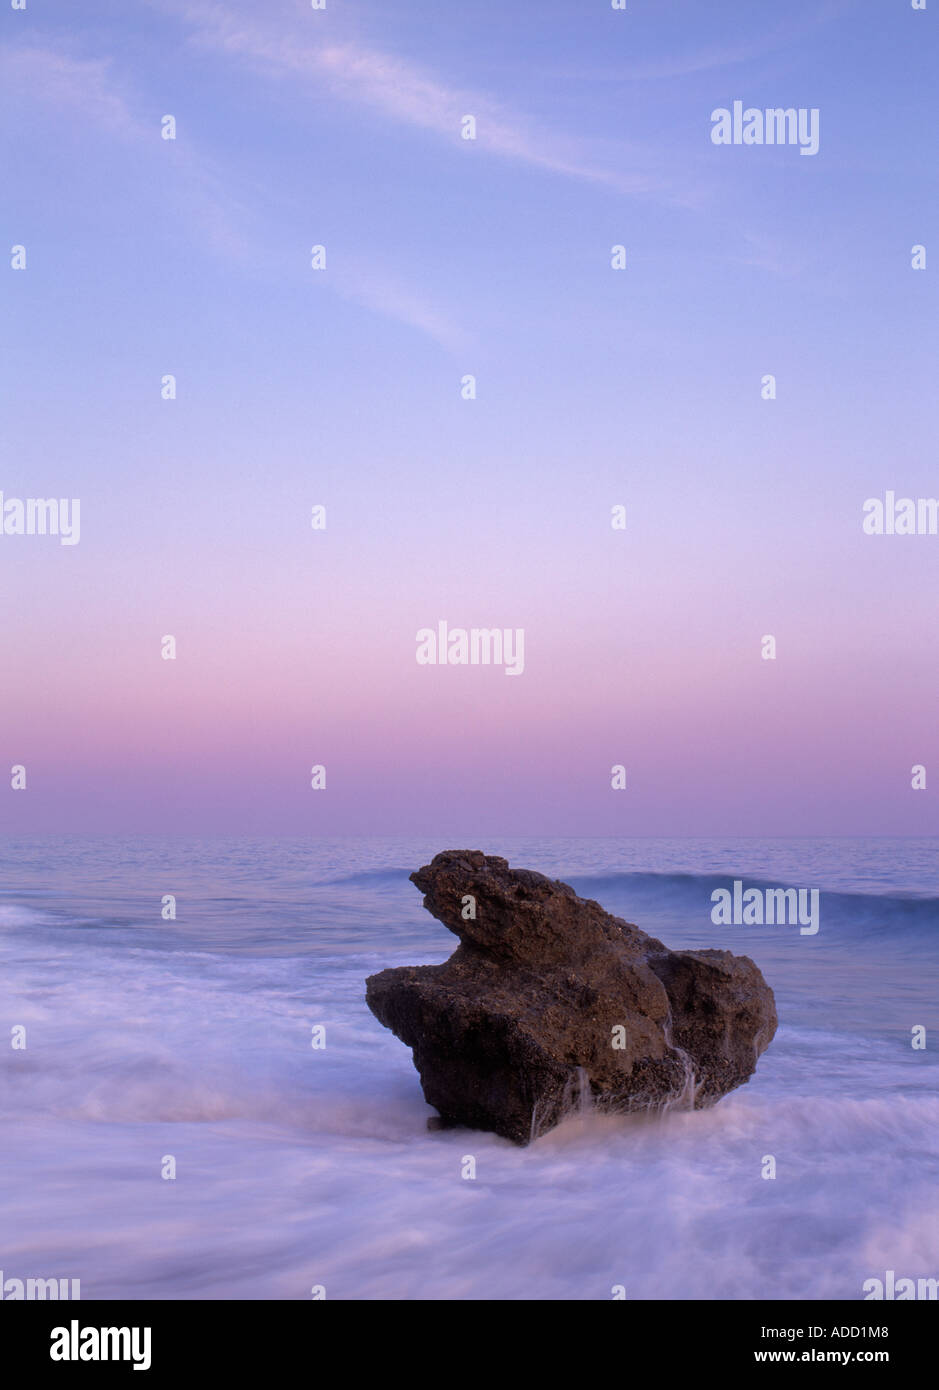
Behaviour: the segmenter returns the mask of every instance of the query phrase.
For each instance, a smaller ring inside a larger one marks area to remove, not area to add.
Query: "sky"
[[[866,535],[861,526],[866,498],[936,496],[936,3],[916,11],[907,0],[797,0],[784,6],[689,0],[525,0],[521,4],[278,0],[31,0],[1,9],[3,354],[0,489],[6,498],[80,498],[80,540],[0,533],[0,831],[53,833],[571,835],[920,835],[937,833],[937,536]],[[735,103],[818,111],[818,153],[791,146],[714,144],[712,112]],[[417,663],[418,630],[461,627],[523,629],[525,669]]]

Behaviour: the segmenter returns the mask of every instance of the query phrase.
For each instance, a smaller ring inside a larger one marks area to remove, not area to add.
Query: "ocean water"
[[[725,947],[755,958],[775,992],[781,1027],[750,1081],[709,1111],[612,1118],[581,1110],[526,1150],[471,1130],[432,1132],[409,1050],[376,1022],[364,1004],[364,977],[386,966],[443,961],[456,941],[426,913],[407,874],[450,844],[404,839],[312,841],[53,839],[0,841],[0,1266],[4,1277],[81,1278],[82,1297],[306,1299],[321,1285],[330,1299],[609,1299],[617,1285],[632,1299],[860,1299],[867,1278],[939,1276],[939,860],[936,840],[510,840],[470,845],[562,879],[673,947]],[[710,894],[738,877],[747,884],[820,888],[820,931],[808,937],[795,926],[714,926]],[[177,920],[161,920],[163,895],[177,896]],[[927,1028],[925,1050],[910,1046],[915,1026]],[[325,1048],[310,1046],[313,1026],[325,1027]],[[4,1041],[25,1026],[25,1050]],[[166,1157],[175,1158],[176,1179],[161,1177]],[[461,1176],[472,1154],[476,1179]],[[760,1175],[772,1155],[776,1178]]]

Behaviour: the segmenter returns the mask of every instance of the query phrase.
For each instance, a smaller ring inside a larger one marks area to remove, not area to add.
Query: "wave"
[[[829,929],[841,926],[853,932],[922,931],[939,928],[939,897],[914,891],[869,892],[826,887],[793,878],[786,881],[738,872],[619,871],[583,874],[577,871],[558,875],[562,881],[570,883],[581,896],[594,898],[609,910],[622,909],[623,898],[633,898],[643,913],[677,911],[685,915],[691,910],[709,925],[713,891],[732,888],[735,878],[742,881],[745,888],[774,889],[818,887],[820,910]],[[355,888],[370,889],[407,886],[410,870],[404,867],[392,867],[359,872],[317,881],[316,888]]]
[[[409,868],[386,868],[373,870],[364,870],[350,875],[318,880],[313,885],[314,887],[337,886],[376,886],[382,884],[389,884],[407,882],[410,874],[413,870]]]
[[[710,930],[714,890],[731,890],[735,879],[743,882],[745,889],[818,889],[820,918],[826,935],[903,936],[920,940],[935,933],[939,942],[939,896],[913,890],[876,892],[839,887],[828,888],[794,876],[785,880],[737,872],[625,870],[587,873],[562,871],[548,876],[569,883],[582,896],[596,900],[606,909],[655,934],[658,921],[671,925],[675,919]],[[326,890],[319,908],[327,914],[317,923],[321,940],[327,927],[336,932],[352,932],[348,914],[359,893],[361,912],[370,913],[369,894],[380,893],[384,897],[394,889],[395,902],[404,914],[400,925],[417,914],[423,922],[419,899],[408,881],[411,870],[406,867],[384,867],[321,879],[310,885],[316,890]],[[87,928],[127,930],[141,928],[138,915],[110,912],[101,915],[49,906],[42,908],[17,902],[0,903],[0,931],[28,928]],[[299,927],[310,904],[279,903],[275,897],[266,906],[290,923],[293,912]],[[223,900],[228,911],[242,905],[256,916],[259,902],[236,897]],[[207,917],[208,941],[216,924]],[[215,898],[209,906],[217,913],[221,901]],[[354,932],[353,946],[362,945],[359,934]],[[331,907],[337,914],[334,921],[328,920]],[[231,932],[231,920],[226,918],[226,930]],[[329,890],[336,890],[332,904]]]
[[[0,929],[45,928],[117,929],[133,927],[135,923],[132,917],[79,915],[63,910],[50,908],[36,909],[17,903],[0,903]]]
[[[0,904],[0,929],[8,927],[39,926],[52,925],[53,921],[46,912],[16,904]]]
[[[760,890],[817,887],[809,883],[768,879],[742,873],[714,873],[627,871],[600,875],[572,874],[567,880],[582,895],[596,896],[609,909],[609,897],[632,893],[648,908],[650,898],[660,908],[670,906],[685,909],[693,905],[695,912],[710,915],[713,892],[718,889],[731,890],[735,879],[743,882],[744,889],[755,888]],[[840,924],[852,928],[883,929],[939,927],[939,897],[913,892],[876,893],[819,887],[819,906],[827,925]]]

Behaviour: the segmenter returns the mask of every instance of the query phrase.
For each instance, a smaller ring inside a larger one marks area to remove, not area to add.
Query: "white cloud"
[[[265,16],[264,8],[249,12],[189,0],[183,5],[171,0],[150,0],[189,25],[193,41],[241,60],[259,72],[282,78],[286,75],[328,91],[341,100],[371,109],[394,120],[459,143],[461,117],[471,113],[477,120],[477,147],[549,172],[606,185],[621,193],[666,195],[670,201],[686,201],[657,170],[617,167],[596,160],[586,143],[536,125],[485,92],[452,86],[423,67],[356,42],[342,42],[315,36],[279,21],[274,27]],[[622,150],[622,164],[628,162],[628,151]]]
[[[260,222],[257,210],[266,204],[263,188],[254,189],[249,202],[240,179],[241,195],[233,195],[231,172],[199,152],[188,130],[170,146],[161,142],[159,117],[144,121],[139,112],[140,103],[125,80],[115,75],[112,59],[79,57],[63,51],[27,46],[13,46],[0,52],[0,78],[7,93],[16,98],[20,111],[50,111],[84,129],[90,124],[123,143],[145,143],[155,154],[165,153],[172,166],[172,206],[179,211],[181,231],[196,235],[214,252],[262,274],[271,274],[269,226]],[[334,267],[319,281],[325,290],[421,332],[450,351],[466,345],[464,335],[421,294],[375,264],[367,266],[348,258],[344,266]],[[143,159],[124,175],[126,188],[136,200],[167,196],[167,180],[154,182]],[[287,256],[272,270],[293,273]],[[306,250],[298,248],[295,264],[302,264]]]
[[[466,349],[469,340],[466,335],[412,288],[399,282],[381,267],[352,264],[336,270],[334,262],[327,286],[343,297],[385,317],[418,330],[452,353]]]
[[[112,134],[126,138],[138,138],[148,133],[133,111],[124,92],[113,74],[111,60],[82,58],[59,51],[25,45],[12,45],[0,51],[0,78],[8,95],[87,118],[104,127]]]

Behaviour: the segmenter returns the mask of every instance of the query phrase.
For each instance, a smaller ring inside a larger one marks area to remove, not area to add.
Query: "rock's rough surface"
[[[423,905],[459,938],[459,946],[445,964],[388,969],[367,979],[367,1003],[377,1018],[411,1048],[426,1100],[439,1111],[441,1122],[492,1131],[523,1145],[555,1125],[571,1106],[573,1096],[588,1086],[595,1105],[615,1111],[709,1105],[749,1078],[778,1026],[773,994],[752,960],[723,950],[672,951],[634,926],[605,912],[596,901],[580,899],[570,886],[532,871],[511,869],[505,859],[475,851],[447,851],[410,876],[425,896]]]

